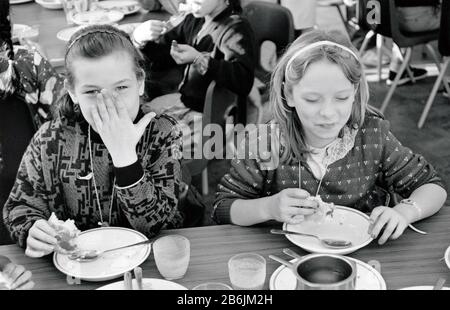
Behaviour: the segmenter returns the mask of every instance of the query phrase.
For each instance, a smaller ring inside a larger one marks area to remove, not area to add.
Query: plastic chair
[[[415,45],[425,44],[433,56],[435,62],[440,66],[439,61],[433,49],[429,43],[438,39],[439,31],[440,30],[420,32],[404,32],[400,30],[395,4],[395,0],[383,0],[378,2],[380,6],[380,13],[379,11],[380,21],[379,25],[375,23],[369,25],[374,32],[383,36],[391,38],[396,45],[400,48],[405,48],[404,58],[401,66],[381,106],[380,110],[384,113],[396,88],[401,77],[405,70],[409,70],[409,63],[411,59],[412,49]],[[364,9],[365,14],[373,8],[368,8],[365,4]],[[415,82],[412,73],[407,71],[412,81]]]
[[[14,184],[21,159],[30,141],[36,130],[34,123],[27,105],[19,98],[14,95],[0,101],[0,142],[2,150],[2,161],[0,171],[0,214]],[[8,244],[12,242],[6,229],[3,223],[2,217],[0,217],[0,244]]]
[[[438,47],[440,53],[443,57],[443,64],[437,67],[441,69],[439,70],[439,74],[435,82],[429,97],[426,103],[418,123],[418,128],[422,128],[437,93],[439,87],[443,82],[447,94],[450,94],[450,88],[447,83],[444,79],[445,74],[450,62],[450,19],[449,15],[450,11],[450,1],[443,1],[441,8],[441,16],[439,36]]]
[[[205,133],[204,128],[211,124],[218,124],[221,128],[223,133],[225,134],[226,124],[230,116],[233,116],[234,123],[239,122],[237,117],[238,111],[239,99],[236,94],[224,87],[217,85],[216,81],[212,81],[208,87],[205,99],[202,122],[202,132]],[[202,159],[193,159],[185,162],[191,176],[202,174],[202,195],[208,195],[208,172],[207,167],[209,160],[208,158],[212,158],[214,154],[208,153],[209,149],[208,148],[204,149],[203,147],[210,137],[208,136],[203,136],[202,143],[203,154],[202,155]],[[217,149],[214,153],[218,153]]]
[[[243,9],[243,15],[249,22],[254,32],[257,49],[256,56],[258,61],[255,71],[255,77],[263,83],[263,91],[267,90],[271,72],[266,71],[261,64],[261,59],[260,46],[266,41],[270,41],[275,44],[277,57],[281,56],[289,44],[293,42],[294,38],[294,27],[292,14],[288,9],[276,3],[273,3],[261,1],[254,1],[247,4]],[[258,113],[258,123],[261,122],[262,114],[262,105],[257,105]]]
[[[344,0],[318,0],[317,3],[317,5],[323,7],[334,6],[337,10],[344,26],[345,27],[347,20],[342,13],[340,6],[345,5],[343,1]]]

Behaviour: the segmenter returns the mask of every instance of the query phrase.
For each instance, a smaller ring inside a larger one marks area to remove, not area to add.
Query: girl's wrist
[[[114,167],[119,168],[128,166],[134,164],[138,159],[136,151],[129,151],[127,152],[122,152],[115,155],[111,154],[112,159]]]
[[[396,211],[402,216],[404,217],[408,224],[410,224],[420,219],[420,215],[417,209],[405,204],[401,203],[400,203],[392,208]]]

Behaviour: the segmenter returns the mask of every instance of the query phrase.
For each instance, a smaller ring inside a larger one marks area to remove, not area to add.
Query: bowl
[[[45,8],[54,10],[63,9],[63,6],[61,0],[36,0],[34,1]]]

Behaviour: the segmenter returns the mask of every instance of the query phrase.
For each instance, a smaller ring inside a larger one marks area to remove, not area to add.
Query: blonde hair
[[[304,34],[294,41],[278,62],[271,79],[270,99],[275,121],[280,125],[282,140],[287,141],[283,145],[282,161],[286,162],[295,158],[300,159],[302,153],[309,152],[302,133],[302,125],[295,108],[289,106],[286,99],[292,99],[292,88],[302,79],[309,65],[321,60],[326,60],[339,66],[349,81],[354,85],[356,92],[351,114],[347,124],[350,128],[358,128],[363,124],[366,112],[370,111],[376,113],[368,104],[369,96],[369,91],[363,68],[358,53],[349,40],[338,31],[327,32],[314,30]]]

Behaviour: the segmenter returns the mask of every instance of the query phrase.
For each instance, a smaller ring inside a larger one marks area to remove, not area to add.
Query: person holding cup
[[[278,127],[280,135],[273,134],[270,158],[258,152],[237,152],[241,157],[232,160],[230,172],[223,177],[218,188],[213,215],[217,222],[248,226],[270,220],[296,224],[318,211],[319,197],[325,201],[354,208],[370,214],[371,223],[368,233],[374,238],[379,238],[378,243],[383,244],[389,239],[398,239],[411,223],[433,215],[442,207],[447,195],[442,179],[430,163],[401,144],[391,132],[389,122],[373,108],[368,105],[369,91],[362,63],[357,52],[345,36],[336,31],[328,32],[313,30],[296,39],[280,60],[272,76],[270,102],[274,115],[273,127]],[[394,206],[387,205],[388,192],[394,192],[405,198]],[[242,145],[244,147],[255,141],[246,139]],[[259,135],[258,140],[264,141],[268,138]]]

